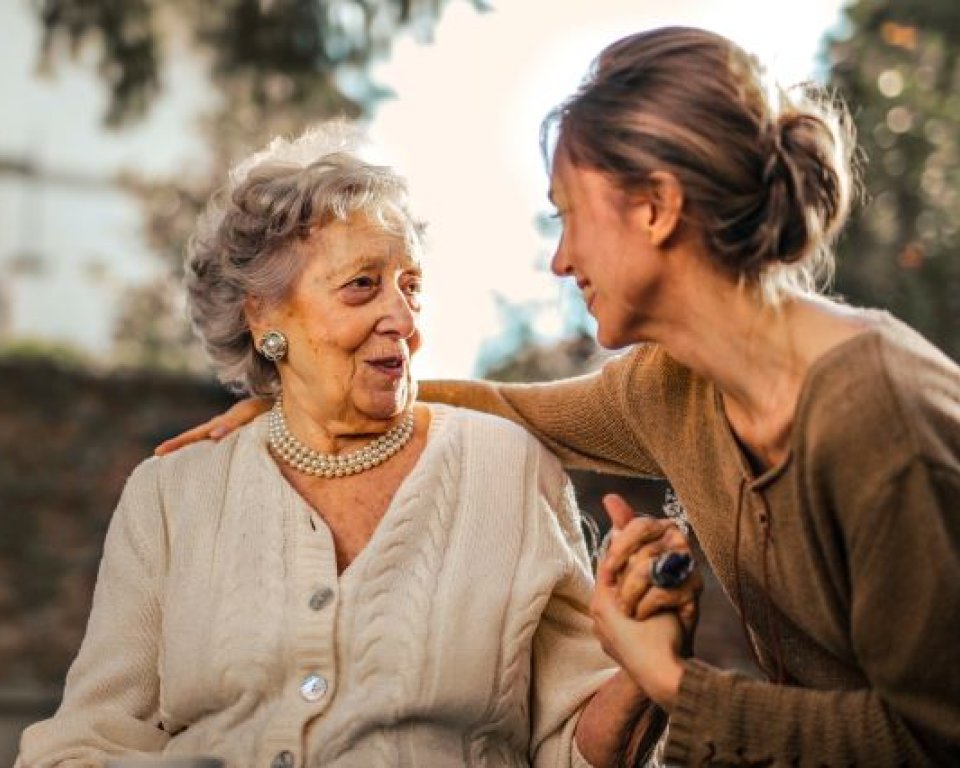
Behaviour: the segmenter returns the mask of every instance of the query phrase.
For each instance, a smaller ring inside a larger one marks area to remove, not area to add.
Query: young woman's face
[[[574,278],[583,294],[588,310],[598,322],[598,342],[606,348],[618,348],[643,340],[643,327],[653,309],[657,287],[661,279],[662,261],[650,243],[648,230],[642,226],[644,202],[630,201],[602,172],[572,164],[561,151],[557,153],[553,166],[550,195],[563,225],[562,236],[550,267],[557,276]]]
[[[419,320],[421,276],[418,254],[406,237],[385,230],[358,215],[346,221],[335,221],[311,233],[301,245],[308,260],[289,297],[279,305],[268,309],[258,321],[255,333],[275,326],[288,337],[289,351],[279,370],[285,392],[292,386],[314,403],[318,412],[340,419],[391,419],[411,405],[415,394],[410,367],[411,357],[420,348]]]

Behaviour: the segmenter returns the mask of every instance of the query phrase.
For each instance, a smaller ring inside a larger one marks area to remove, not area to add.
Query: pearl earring
[[[263,334],[257,347],[258,352],[266,359],[272,362],[277,363],[285,358],[288,350],[288,341],[284,334],[278,330],[272,329]]]

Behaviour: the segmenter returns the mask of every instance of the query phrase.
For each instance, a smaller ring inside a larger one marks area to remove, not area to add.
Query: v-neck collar
[[[416,492],[416,479],[431,464],[442,449],[443,440],[439,439],[444,432],[452,411],[451,407],[438,404],[429,404],[430,417],[425,446],[410,471],[402,480],[370,538],[357,555],[343,571],[335,574],[340,583],[350,579],[351,575],[361,570],[360,565],[372,556],[370,552],[376,550],[384,533],[391,525],[397,509],[402,508],[411,494]],[[334,547],[333,535],[327,523],[300,494],[284,476],[268,449],[268,424],[265,414],[257,418],[255,439],[262,452],[271,479],[277,488],[283,508],[293,509],[297,514],[313,520],[317,526],[322,526],[322,534],[327,538],[330,548]]]
[[[838,344],[817,358],[808,369],[799,393],[792,423],[786,454],[780,462],[763,470],[759,474],[755,472],[745,451],[734,431],[725,412],[719,387],[711,381],[715,413],[722,426],[722,430],[727,446],[735,455],[741,475],[751,490],[759,490],[771,486],[785,474],[794,461],[794,456],[799,449],[803,434],[802,424],[806,422],[806,415],[818,386],[818,381],[828,374],[839,359],[863,345],[870,344],[881,332],[884,313],[869,313],[869,315],[880,315],[871,326]]]

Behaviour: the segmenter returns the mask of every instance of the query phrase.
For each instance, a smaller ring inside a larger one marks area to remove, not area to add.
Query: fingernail
[[[221,438],[226,435],[228,431],[226,427],[219,426],[212,429],[209,434],[210,438],[217,440]]]

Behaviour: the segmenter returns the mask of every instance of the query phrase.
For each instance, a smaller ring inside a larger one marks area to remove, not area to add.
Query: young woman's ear
[[[662,246],[677,230],[680,223],[684,201],[682,188],[678,179],[672,173],[658,171],[650,174],[650,186],[648,194],[648,205],[644,206],[646,219],[645,224],[652,246]]]

